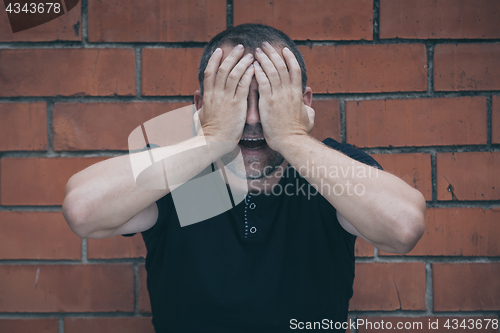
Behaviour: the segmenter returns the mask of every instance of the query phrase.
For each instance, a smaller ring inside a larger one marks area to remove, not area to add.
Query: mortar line
[[[233,0],[227,0],[226,9],[226,27],[229,28],[233,27]]]
[[[341,143],[346,143],[346,112],[345,101],[344,99],[340,99],[340,129]]]
[[[379,20],[380,14],[380,0],[374,0],[373,3],[373,43],[379,43],[380,41],[379,35],[380,19]]]
[[[490,150],[492,146],[492,98],[493,94],[490,94],[490,95],[486,97],[486,105],[487,111],[486,109],[487,121],[487,146]]]
[[[435,150],[430,151],[431,163],[431,185],[432,199],[432,203],[436,203],[437,201],[437,155]]]

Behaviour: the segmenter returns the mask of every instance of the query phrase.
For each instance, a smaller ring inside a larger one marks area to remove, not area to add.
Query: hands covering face
[[[259,98],[258,102],[260,119],[266,141],[271,149],[279,151],[282,144],[292,136],[301,135],[307,135],[312,129],[314,122],[314,110],[308,106],[304,104],[302,88],[301,69],[294,55],[287,47],[282,50],[283,59],[269,43],[265,42],[262,49],[258,48],[255,53],[255,60],[251,52],[244,56],[244,49],[242,45],[236,46],[221,64],[223,53],[219,47],[211,57],[205,70],[203,102],[202,107],[194,116],[199,118],[203,128],[204,135],[214,140],[233,142],[233,149],[238,143],[242,135],[247,115],[247,99],[251,82],[254,75],[258,84]]]

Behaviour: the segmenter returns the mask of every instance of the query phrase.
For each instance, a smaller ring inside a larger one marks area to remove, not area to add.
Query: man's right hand
[[[201,124],[205,138],[209,141],[227,142],[231,144],[230,151],[236,147],[242,135],[246,120],[247,110],[247,99],[252,78],[254,74],[253,59],[253,55],[250,53],[243,57],[244,49],[243,45],[237,45],[224,60],[221,65],[223,55],[223,51],[218,47],[211,57],[204,73],[204,87],[203,100],[201,109],[197,111]]]

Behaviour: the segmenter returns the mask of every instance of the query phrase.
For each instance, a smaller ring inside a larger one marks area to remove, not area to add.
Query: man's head
[[[307,76],[305,63],[303,57],[295,43],[284,33],[272,27],[260,24],[253,24],[249,23],[230,28],[216,35],[206,46],[201,57],[199,65],[198,77],[201,93],[203,93],[203,88],[204,72],[211,56],[218,47],[225,46],[233,47],[239,44],[244,46],[246,52],[254,53],[257,47],[261,47],[263,42],[267,41],[273,46],[282,48],[287,46],[295,56],[301,68],[302,82],[302,88],[304,92],[307,84]]]
[[[212,56],[217,48],[222,48],[222,62],[238,44],[243,45],[245,54],[252,53],[255,59],[256,48],[262,48],[264,42],[268,42],[283,59],[283,48],[287,47],[294,54],[301,71],[301,79],[304,104],[311,106],[312,94],[311,88],[306,87],[307,77],[304,59],[294,42],[282,32],[274,28],[259,24],[244,24],[229,29],[218,34],[206,46],[202,55],[199,66],[199,76],[200,90],[195,93],[195,103],[197,110],[201,109],[203,97],[203,85],[205,78],[205,71]],[[255,75],[249,87],[247,102],[247,113],[245,123],[239,144],[245,165],[245,171],[231,169],[238,177],[250,179],[261,179],[273,173],[284,161],[283,156],[269,147],[264,139],[263,127],[260,121],[258,84]],[[227,156],[223,160],[226,164],[233,159]]]

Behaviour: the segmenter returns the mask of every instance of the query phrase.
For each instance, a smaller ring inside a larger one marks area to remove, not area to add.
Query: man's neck
[[[250,193],[261,194],[268,194],[273,193],[273,189],[280,181],[285,174],[288,163],[285,159],[282,164],[275,169],[271,174],[265,177],[258,179],[247,179],[248,189]]]

